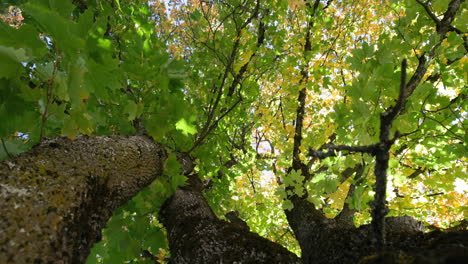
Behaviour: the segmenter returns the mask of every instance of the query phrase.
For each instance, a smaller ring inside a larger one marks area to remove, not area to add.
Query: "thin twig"
[[[9,152],[7,148],[3,138],[1,138],[2,145],[5,152],[10,159],[13,159],[14,156]]]
[[[44,136],[44,134],[45,124],[48,118],[48,113],[49,107],[52,102],[53,96],[53,92],[55,80],[56,73],[60,63],[59,56],[57,56],[54,63],[54,66],[52,74],[48,82],[46,90],[46,104],[43,112],[41,118],[41,126],[40,131],[39,142],[41,142]],[[58,54],[58,49],[56,46],[55,49],[56,54]]]

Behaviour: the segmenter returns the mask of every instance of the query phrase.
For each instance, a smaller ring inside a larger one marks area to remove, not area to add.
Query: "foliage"
[[[464,218],[467,205],[467,77],[468,67],[467,50],[467,2],[463,5],[452,24],[457,30],[451,30],[441,41],[431,14],[440,19],[447,8],[448,1],[439,0],[426,3],[415,1],[303,1],[293,0],[255,1],[198,1],[38,0],[0,6],[4,11],[0,24],[0,139],[0,158],[5,159],[28,149],[45,137],[66,136],[73,139],[79,134],[98,135],[142,133],[141,128],[156,141],[163,143],[171,151],[185,151],[197,158],[195,171],[204,179],[214,182],[205,195],[218,216],[236,209],[252,230],[297,252],[298,247],[284,216],[283,209],[291,209],[290,195],[304,195],[331,218],[347,204],[360,212],[355,215],[356,225],[369,221],[369,201],[373,199],[374,159],[367,154],[341,152],[323,159],[312,158],[307,149],[323,149],[329,144],[357,146],[374,144],[379,138],[379,114],[389,109],[398,97],[402,59],[408,59],[408,73],[414,73],[421,56],[437,46],[422,80],[393,124],[392,132],[402,134],[391,147],[388,173],[387,200],[392,215],[411,215],[430,224],[445,227]],[[140,250],[146,250],[162,259],[167,248],[162,227],[156,220],[159,206],[185,179],[180,172],[174,155],[166,163],[165,176],[146,188],[123,208],[116,212],[88,261],[111,263],[126,261],[145,262]],[[308,173],[291,168],[297,133],[298,97],[303,88],[306,92],[298,158],[307,165]],[[363,175],[358,180],[342,172],[364,163]],[[310,12],[312,2],[319,4],[312,19]],[[355,187],[352,196],[347,195],[351,185]]]

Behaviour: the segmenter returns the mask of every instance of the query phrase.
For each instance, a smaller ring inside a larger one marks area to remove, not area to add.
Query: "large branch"
[[[342,211],[335,217],[335,221],[337,222],[340,227],[347,228],[354,228],[354,215],[357,210],[353,209],[349,206],[349,200],[353,197],[356,186],[359,186],[363,180],[363,176],[365,165],[359,163],[352,168],[348,168],[342,172],[342,179],[344,182],[348,178],[355,173],[354,179],[350,186],[347,194],[345,200]]]
[[[316,10],[320,1],[316,0],[314,6],[312,7],[309,2],[306,1],[306,5],[307,9],[311,12],[310,19],[307,23],[305,40],[303,52],[305,61],[304,66],[302,64],[300,85],[304,86],[300,91],[297,99],[298,103],[298,108],[296,109],[295,132],[293,140],[294,140],[293,147],[293,157],[292,168],[296,170],[300,169],[304,166],[299,156],[300,152],[300,147],[302,143],[302,132],[305,112],[305,108],[307,93],[307,85],[309,77],[308,56],[312,49],[311,38],[311,31],[314,25],[314,20],[311,18],[315,16]]]
[[[204,184],[195,176],[190,176],[188,185],[176,191],[174,195],[165,202],[160,211],[160,219],[166,228],[171,255],[171,263],[186,264],[223,263],[301,263],[298,257],[280,245],[272,242],[250,231],[246,228],[235,223],[231,223],[218,219],[212,210],[201,192]]]
[[[312,148],[309,149],[309,151],[308,155],[314,158],[323,159],[327,158],[328,157],[332,157],[337,156],[338,152],[343,151],[347,151],[351,154],[352,153],[367,153],[374,156],[378,146],[377,144],[362,146],[357,146],[337,145],[329,144],[324,147],[325,151],[316,150]]]
[[[453,30],[453,26],[451,24],[453,21],[461,5],[466,0],[451,0],[446,10],[442,19],[437,27],[437,31],[441,37],[441,38],[445,38],[446,35],[448,31]]]
[[[296,194],[288,197],[294,205],[291,210],[285,210],[286,217],[300,246],[304,263],[310,263],[309,260],[314,258],[319,253],[315,251],[315,244],[322,229],[323,229],[326,218],[322,211],[316,208],[315,205],[305,199],[307,195],[300,197]],[[307,92],[307,86],[309,75],[308,58],[312,49],[312,44],[311,40],[315,14],[320,3],[320,0],[316,0],[312,6],[311,1],[304,0],[309,17],[306,26],[305,42],[303,48],[305,62],[301,67],[301,76],[300,85],[303,86],[299,93],[297,100],[298,104],[296,111],[295,128],[295,132],[293,140],[293,157],[291,169],[297,170],[301,169],[301,173],[305,176],[304,179],[310,179],[311,177],[308,171],[307,165],[302,162],[300,158],[301,147],[303,136],[302,132],[305,113]]]
[[[440,37],[440,41],[431,48],[426,56],[424,53],[419,59],[419,63],[416,69],[408,83],[406,81],[406,72],[407,64],[406,59],[402,61],[401,68],[401,77],[399,95],[396,104],[380,115],[380,132],[378,148],[375,154],[376,158],[376,163],[374,172],[376,179],[375,188],[375,196],[372,205],[372,225],[375,237],[377,248],[382,249],[385,247],[385,216],[388,211],[386,204],[387,170],[389,163],[389,150],[395,141],[391,139],[391,129],[394,121],[398,115],[402,114],[408,99],[420,83],[428,68],[430,61],[435,57],[435,51],[441,44],[447,33],[451,29],[451,24],[461,4],[465,0],[451,0],[442,20],[437,24],[437,32]],[[397,132],[396,138],[399,136]]]
[[[375,154],[376,158],[376,163],[374,171],[376,182],[374,188],[375,191],[374,200],[371,205],[372,224],[374,235],[374,242],[378,249],[383,249],[385,245],[385,217],[388,212],[386,205],[387,172],[390,158],[389,151],[393,143],[390,139],[391,128],[394,120],[401,112],[405,104],[407,99],[415,89],[409,90],[407,89],[406,80],[406,72],[407,64],[406,59],[403,59],[401,67],[401,76],[399,97],[396,104],[380,115],[380,133],[378,147]],[[422,70],[424,73],[426,68],[425,63],[425,59],[421,59],[416,73],[412,76],[420,75]],[[424,54],[421,58],[425,58]],[[424,65],[423,67],[419,67],[419,66]]]
[[[164,148],[145,136],[104,136],[94,137],[80,136],[74,141],[63,138],[59,138],[46,140],[31,150],[13,159],[0,163],[0,207],[3,211],[0,215],[0,263],[84,263],[94,242],[100,239],[101,231],[114,210],[134,196],[138,191],[152,182],[163,170],[163,163],[167,156]]]
[[[442,21],[440,21],[431,9],[429,1],[425,2],[420,0],[416,0],[425,10],[426,12],[436,25],[436,29],[439,34],[444,37],[448,31],[452,31],[462,36],[463,41],[463,45],[466,51],[464,55],[468,52],[468,38],[466,35],[466,33],[451,25],[451,21],[452,22],[459,7],[465,0],[460,1],[456,0],[457,1],[452,1],[449,5],[449,9],[445,12]],[[450,64],[462,58],[464,56],[454,60],[449,60],[447,64]]]

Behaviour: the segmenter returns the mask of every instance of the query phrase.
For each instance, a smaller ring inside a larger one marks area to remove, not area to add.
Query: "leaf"
[[[291,172],[285,177],[284,178],[284,183],[286,186],[290,186],[294,187],[294,193],[299,196],[302,196],[304,193],[303,180],[304,182],[305,177],[302,175],[301,170],[291,170]]]
[[[176,175],[172,175],[171,180],[171,184],[172,190],[176,191],[178,187],[183,186],[184,186],[187,180],[187,177],[183,175],[179,174],[174,174]]]
[[[195,12],[190,13],[190,18],[196,21],[200,20],[200,19],[202,15],[200,11],[198,10],[193,11]]]
[[[70,99],[72,103],[76,108],[78,105],[83,103],[83,99],[88,99],[90,95],[88,88],[85,85],[84,79],[87,69],[85,64],[85,60],[80,56],[76,61],[74,65],[71,65],[68,71],[69,75],[68,87],[69,91]]]
[[[77,37],[77,24],[68,19],[69,18],[68,14],[72,15],[69,8],[71,4],[69,1],[51,1],[53,9],[38,2],[30,1],[23,6],[23,10],[34,18],[35,22],[39,24],[42,29],[49,33],[53,41],[57,41],[61,49],[69,55],[84,46],[82,40]],[[59,4],[59,2],[68,2],[65,4]]]
[[[447,9],[448,1],[442,0],[434,0],[436,1],[432,1],[432,6],[436,12],[443,12]]]
[[[326,180],[324,182],[324,189],[325,193],[331,193],[335,192],[339,184],[338,180],[336,178],[326,177]]]
[[[283,209],[286,210],[292,210],[294,207],[293,203],[289,200],[284,200],[282,206]]]
[[[24,142],[23,141],[18,139],[10,140],[3,139],[4,143],[0,143],[0,160],[3,160],[9,158],[9,156],[6,151],[10,154],[10,155],[15,156],[25,151],[27,151],[30,147]]]
[[[39,57],[45,54],[47,50],[44,42],[39,39],[39,32],[31,25],[22,25],[19,29],[15,29],[8,25],[4,23],[0,19],[0,45],[12,47],[18,49],[23,49],[28,56],[34,56]]]
[[[64,121],[64,123],[61,133],[69,138],[73,140],[76,138],[79,133],[79,129],[78,126],[75,121],[70,118],[69,118]]]
[[[163,139],[167,132],[171,130],[171,124],[167,119],[165,115],[150,115],[143,119],[143,123],[145,128],[146,128],[148,135],[149,135],[154,138],[153,139],[157,141]]]
[[[68,18],[72,15],[72,11],[76,8],[72,1],[68,0],[49,0],[49,5],[50,9],[51,9],[62,15],[63,17]]]
[[[11,78],[15,77],[18,78],[23,67],[22,64],[28,62],[30,58],[26,54],[25,49],[17,49],[9,47],[0,46],[0,78]]]
[[[277,195],[278,196],[280,200],[285,200],[287,197],[287,195],[284,187],[282,186],[278,186],[277,188],[276,186],[275,195]]]
[[[136,103],[132,100],[128,100],[125,106],[124,111],[125,112],[128,114],[128,119],[129,121],[134,120],[137,116],[138,107]]]
[[[93,16],[94,16],[91,9],[87,9],[84,13],[79,16],[78,21],[78,29],[79,35],[83,38],[87,36],[88,32],[92,29],[93,23]]]
[[[187,122],[185,118],[181,118],[176,124],[176,128],[177,130],[181,130],[184,135],[187,136],[190,134],[194,134],[197,132],[195,126],[192,125],[188,122]]]
[[[171,176],[179,175],[181,171],[181,164],[178,162],[177,157],[175,154],[171,153],[166,160],[164,164],[164,170],[165,174],[167,174]]]
[[[164,163],[164,173],[170,176],[170,181],[172,190],[176,190],[179,186],[183,186],[187,180],[187,179],[188,178],[181,174],[182,170],[181,168],[182,166],[177,159],[177,157],[175,154],[171,153]]]
[[[157,252],[158,252],[159,249],[163,248],[167,248],[166,236],[162,230],[158,228],[156,228],[151,232],[147,233],[143,238],[143,247],[149,249],[153,254]]]

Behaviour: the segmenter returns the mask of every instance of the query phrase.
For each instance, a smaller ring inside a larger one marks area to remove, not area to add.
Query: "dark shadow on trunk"
[[[356,229],[352,223],[343,224],[341,219],[327,219],[320,210],[316,209],[314,205],[306,200],[295,196],[290,199],[294,205],[294,209],[285,211],[288,221],[300,245],[302,251],[303,261],[306,264],[334,263],[338,264],[345,263],[436,263],[464,263],[468,258],[468,230],[449,232],[435,231],[428,233],[423,233],[423,224],[408,216],[398,217],[387,217],[385,220],[387,236],[387,243],[385,252],[379,252],[372,240],[373,236],[371,225],[364,225]]]
[[[272,242],[254,233],[250,232],[244,227],[221,220],[217,218],[201,193],[202,185],[200,180],[191,176],[191,184],[176,191],[174,195],[166,201],[160,212],[160,219],[167,230],[171,256],[171,263],[181,264],[186,263],[194,264],[199,263],[288,263],[301,263],[298,257],[280,245]]]

